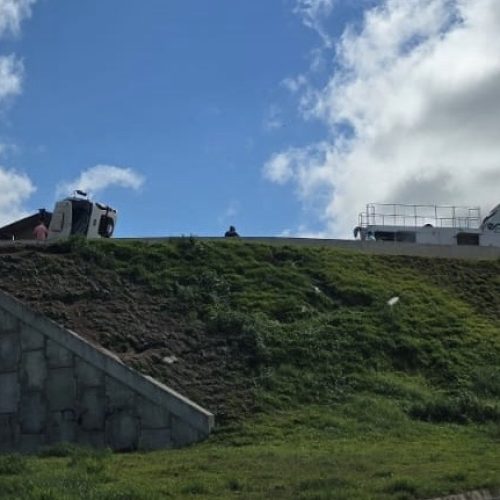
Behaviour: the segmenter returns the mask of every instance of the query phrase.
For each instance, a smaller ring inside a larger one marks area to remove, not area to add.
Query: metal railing
[[[398,226],[415,228],[430,225],[434,227],[445,228],[478,229],[481,224],[481,216],[479,207],[423,205],[389,204],[367,204],[365,211],[359,214],[359,226],[364,227],[376,225],[379,226]]]

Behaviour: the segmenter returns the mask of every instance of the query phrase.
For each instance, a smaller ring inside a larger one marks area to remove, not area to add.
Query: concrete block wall
[[[124,365],[118,357],[33,311],[6,293],[0,292],[0,452],[35,452],[41,448],[61,442],[68,442],[97,447],[109,447],[118,451],[141,450],[180,447],[206,438],[215,424],[212,414],[164,385]]]

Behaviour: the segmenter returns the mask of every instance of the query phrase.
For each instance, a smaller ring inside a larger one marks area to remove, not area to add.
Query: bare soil
[[[198,326],[176,319],[169,313],[167,300],[151,292],[147,287],[132,283],[113,272],[98,267],[70,254],[53,254],[31,248],[13,247],[0,250],[0,288],[67,328],[117,354],[123,361],[145,374],[152,376],[216,414],[220,421],[235,418],[252,410],[254,405],[249,379],[251,372],[247,357],[237,346],[236,339],[207,332],[202,324]]]

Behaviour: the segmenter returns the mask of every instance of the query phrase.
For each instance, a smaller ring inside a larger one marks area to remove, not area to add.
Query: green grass
[[[498,486],[500,469],[499,462],[498,440],[492,440],[489,427],[446,425],[442,426],[410,422],[393,408],[384,408],[381,416],[379,407],[370,413],[358,404],[338,411],[315,407],[304,410],[257,417],[254,421],[218,433],[207,442],[187,449],[141,454],[104,455],[94,459],[84,450],[82,458],[27,458],[29,474],[0,475],[0,497],[8,499],[40,498],[51,499],[76,498],[103,499],[207,498],[288,498],[379,499],[426,498],[435,494]],[[361,418],[355,418],[361,408]]]
[[[250,393],[254,404],[250,412],[240,409],[218,420],[220,427],[208,441],[188,449],[147,454],[111,455],[63,448],[30,460],[22,467],[0,475],[0,498],[66,498],[133,499],[168,498],[399,499],[422,498],[483,487],[500,488],[500,266],[499,262],[480,263],[417,258],[370,256],[329,249],[278,247],[230,242],[208,243],[186,238],[166,244],[153,245],[72,241],[51,246],[48,251],[94,271],[105,268],[160,298],[162,307],[188,337],[191,330],[228,337],[232,346],[228,356],[242,356],[245,362],[230,376]],[[240,393],[227,392],[227,404],[237,406]],[[401,299],[391,310],[386,302],[395,295]]]

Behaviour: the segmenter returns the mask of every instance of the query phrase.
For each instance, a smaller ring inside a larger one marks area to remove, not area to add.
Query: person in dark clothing
[[[228,232],[227,230],[224,236],[227,238],[232,237],[239,237],[239,235],[236,231],[235,227],[234,226],[230,226]]]

